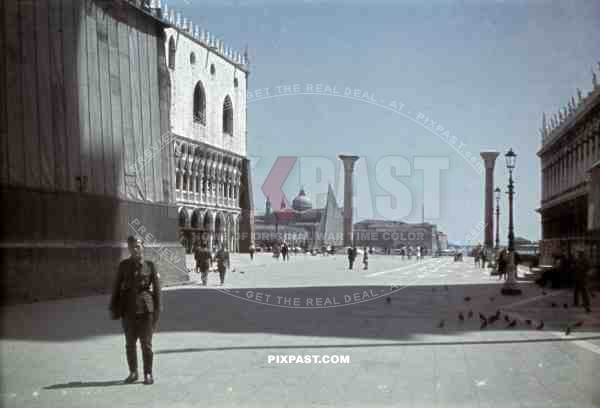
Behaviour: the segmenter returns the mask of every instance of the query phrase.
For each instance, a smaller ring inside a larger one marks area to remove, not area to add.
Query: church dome
[[[306,195],[304,189],[302,188],[298,194],[294,199],[292,203],[292,208],[297,211],[305,211],[311,209],[312,209],[312,204],[310,200]]]

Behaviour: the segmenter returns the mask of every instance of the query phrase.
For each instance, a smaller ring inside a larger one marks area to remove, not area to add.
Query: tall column
[[[480,152],[481,156],[484,161],[485,169],[485,199],[484,222],[485,226],[484,235],[484,247],[489,250],[492,250],[494,246],[493,241],[494,222],[493,219],[493,197],[494,187],[493,176],[496,157],[500,154],[497,152]]]
[[[338,158],[343,161],[344,171],[344,200],[343,223],[343,246],[349,246],[353,245],[353,172],[355,163],[359,158],[359,156],[351,155],[339,155]]]

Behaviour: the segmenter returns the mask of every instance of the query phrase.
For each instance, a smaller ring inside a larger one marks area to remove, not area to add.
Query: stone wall
[[[63,192],[55,193],[14,188],[3,188],[2,197],[11,197],[0,202],[0,212],[2,219],[2,240],[0,244],[2,281],[0,286],[4,302],[29,301],[104,292],[109,289],[119,261],[127,257],[126,237],[137,233],[146,239],[146,256],[157,263],[165,285],[189,280],[186,273],[183,248],[177,240],[177,211],[175,207],[163,204],[127,201],[101,196]]]
[[[147,246],[148,256],[158,261],[165,283],[188,280],[183,263],[183,249],[177,241],[177,212],[174,206],[172,157],[173,151],[169,138],[170,80],[164,53],[164,24],[123,1],[80,0],[1,1],[0,18],[7,23],[0,32],[0,51],[3,56],[0,68],[0,107],[1,145],[0,188],[2,192],[0,207],[2,274],[1,290],[4,302],[29,301],[102,292],[109,287],[119,261],[127,256],[125,238],[134,232],[132,225],[143,225],[154,240]]]

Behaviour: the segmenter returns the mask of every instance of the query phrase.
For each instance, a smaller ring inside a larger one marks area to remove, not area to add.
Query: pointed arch
[[[206,95],[204,87],[201,81],[198,81],[195,86],[193,100],[193,120],[195,123],[199,123],[206,126]]]
[[[222,116],[223,124],[223,133],[230,135],[233,135],[233,129],[234,125],[233,118],[233,105],[231,99],[228,94],[225,98],[223,105],[223,118]]]

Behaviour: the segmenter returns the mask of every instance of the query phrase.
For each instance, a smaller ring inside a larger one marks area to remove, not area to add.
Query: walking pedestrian
[[[349,267],[350,270],[353,270],[354,263],[357,253],[356,254],[356,249],[352,247],[348,247],[347,253],[348,257]]]
[[[588,314],[591,312],[590,307],[590,303],[588,290],[587,285],[588,272],[590,268],[590,265],[585,255],[584,251],[580,250],[577,252],[577,256],[575,260],[575,277],[574,300],[574,306],[577,307],[579,306],[579,295],[581,294],[583,302],[583,306]]]
[[[212,265],[212,257],[209,251],[205,242],[202,242],[201,246],[197,252],[197,258],[198,270],[200,271],[201,275],[202,286],[207,286],[207,281],[208,273]]]
[[[230,268],[230,255],[228,251],[224,247],[222,244],[216,254],[215,258],[217,265],[217,269],[219,273],[220,279],[220,284],[223,285],[224,283],[226,271]]]
[[[289,252],[289,250],[288,246],[286,242],[284,242],[281,248],[281,252],[283,261],[287,261],[289,260],[288,256]]]
[[[499,279],[500,281],[503,277],[506,281],[507,275],[506,267],[507,265],[507,253],[505,249],[504,249],[502,250],[501,250],[498,256],[497,264]]]
[[[254,260],[255,251],[255,247],[254,243],[251,243],[249,247],[249,251],[251,260]]]
[[[111,316],[114,320],[121,319],[126,342],[126,354],[129,371],[129,375],[123,382],[132,383],[138,380],[137,340],[140,340],[143,360],[144,384],[149,385],[154,383],[153,372],[153,362],[152,339],[153,333],[157,326],[162,309],[160,277],[153,262],[143,258],[143,240],[130,235],[127,240],[130,257],[120,262],[117,275],[114,282],[110,305]]]
[[[366,247],[364,247],[363,252],[364,250],[363,257],[363,270],[368,270],[368,252]]]

